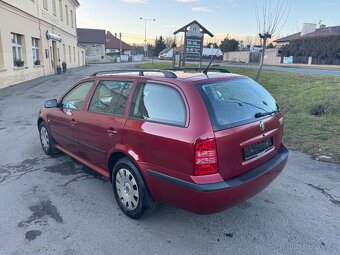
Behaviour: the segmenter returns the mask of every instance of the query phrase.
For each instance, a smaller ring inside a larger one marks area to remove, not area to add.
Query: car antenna
[[[214,55],[208,65],[203,71],[203,72],[206,76],[208,72],[208,70],[210,67],[212,63],[215,59],[218,53],[219,49],[218,47],[215,55]]]

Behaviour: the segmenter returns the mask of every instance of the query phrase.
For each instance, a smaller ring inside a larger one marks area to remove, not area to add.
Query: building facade
[[[78,40],[79,44],[83,46],[85,49],[85,54],[87,63],[103,63],[107,62],[105,58],[105,53],[106,35],[106,31],[102,29],[96,29],[78,28],[77,31]]]
[[[78,0],[0,0],[0,88],[42,76],[56,73],[57,68],[64,60],[69,68],[77,67],[85,64],[85,53],[84,48],[78,46],[76,28],[76,8],[80,6]]]

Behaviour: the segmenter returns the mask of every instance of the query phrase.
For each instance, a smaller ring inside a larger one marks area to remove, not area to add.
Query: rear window
[[[228,80],[206,84],[200,85],[199,90],[202,97],[205,102],[208,111],[215,131],[250,123],[258,119],[255,118],[255,114],[275,111],[279,110],[276,102],[269,92],[256,82],[248,78],[240,78],[238,79]]]

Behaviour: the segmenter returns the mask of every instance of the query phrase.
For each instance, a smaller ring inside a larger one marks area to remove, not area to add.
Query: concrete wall
[[[282,57],[278,56],[278,50],[276,49],[266,49],[264,59],[264,64],[267,65],[277,65],[281,63],[281,58]]]
[[[82,43],[81,46],[82,44],[85,48],[85,52],[86,58],[87,63],[103,63],[108,62],[105,57],[105,44],[86,43]]]
[[[0,88],[42,76],[55,73],[59,62],[66,61],[69,68],[82,66],[80,53],[85,49],[78,49],[76,31],[76,20],[75,16],[76,12],[74,2],[70,0],[63,0],[63,21],[60,16],[59,1],[56,1],[56,13],[53,12],[52,1],[48,1],[48,9],[43,8],[43,0],[28,1],[10,0],[0,1]],[[24,62],[24,67],[15,67],[13,59],[12,43],[11,41],[12,33],[20,34],[22,39],[22,59]],[[33,60],[32,45],[32,38],[39,38],[39,55],[40,65],[35,65]],[[60,42],[49,39],[45,36],[47,31],[62,37],[62,41]],[[65,4],[68,6],[69,16],[69,25],[66,24]],[[73,16],[73,27],[72,25],[70,11],[72,10]]]
[[[234,62],[249,63],[250,61],[250,51],[234,51],[230,52],[225,52],[223,55],[223,61]]]

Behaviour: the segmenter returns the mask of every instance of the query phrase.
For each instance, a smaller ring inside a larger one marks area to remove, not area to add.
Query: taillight
[[[195,154],[195,164],[194,175],[206,175],[218,173],[217,156],[215,141],[214,139],[209,139],[207,140],[201,141],[196,143]]]

